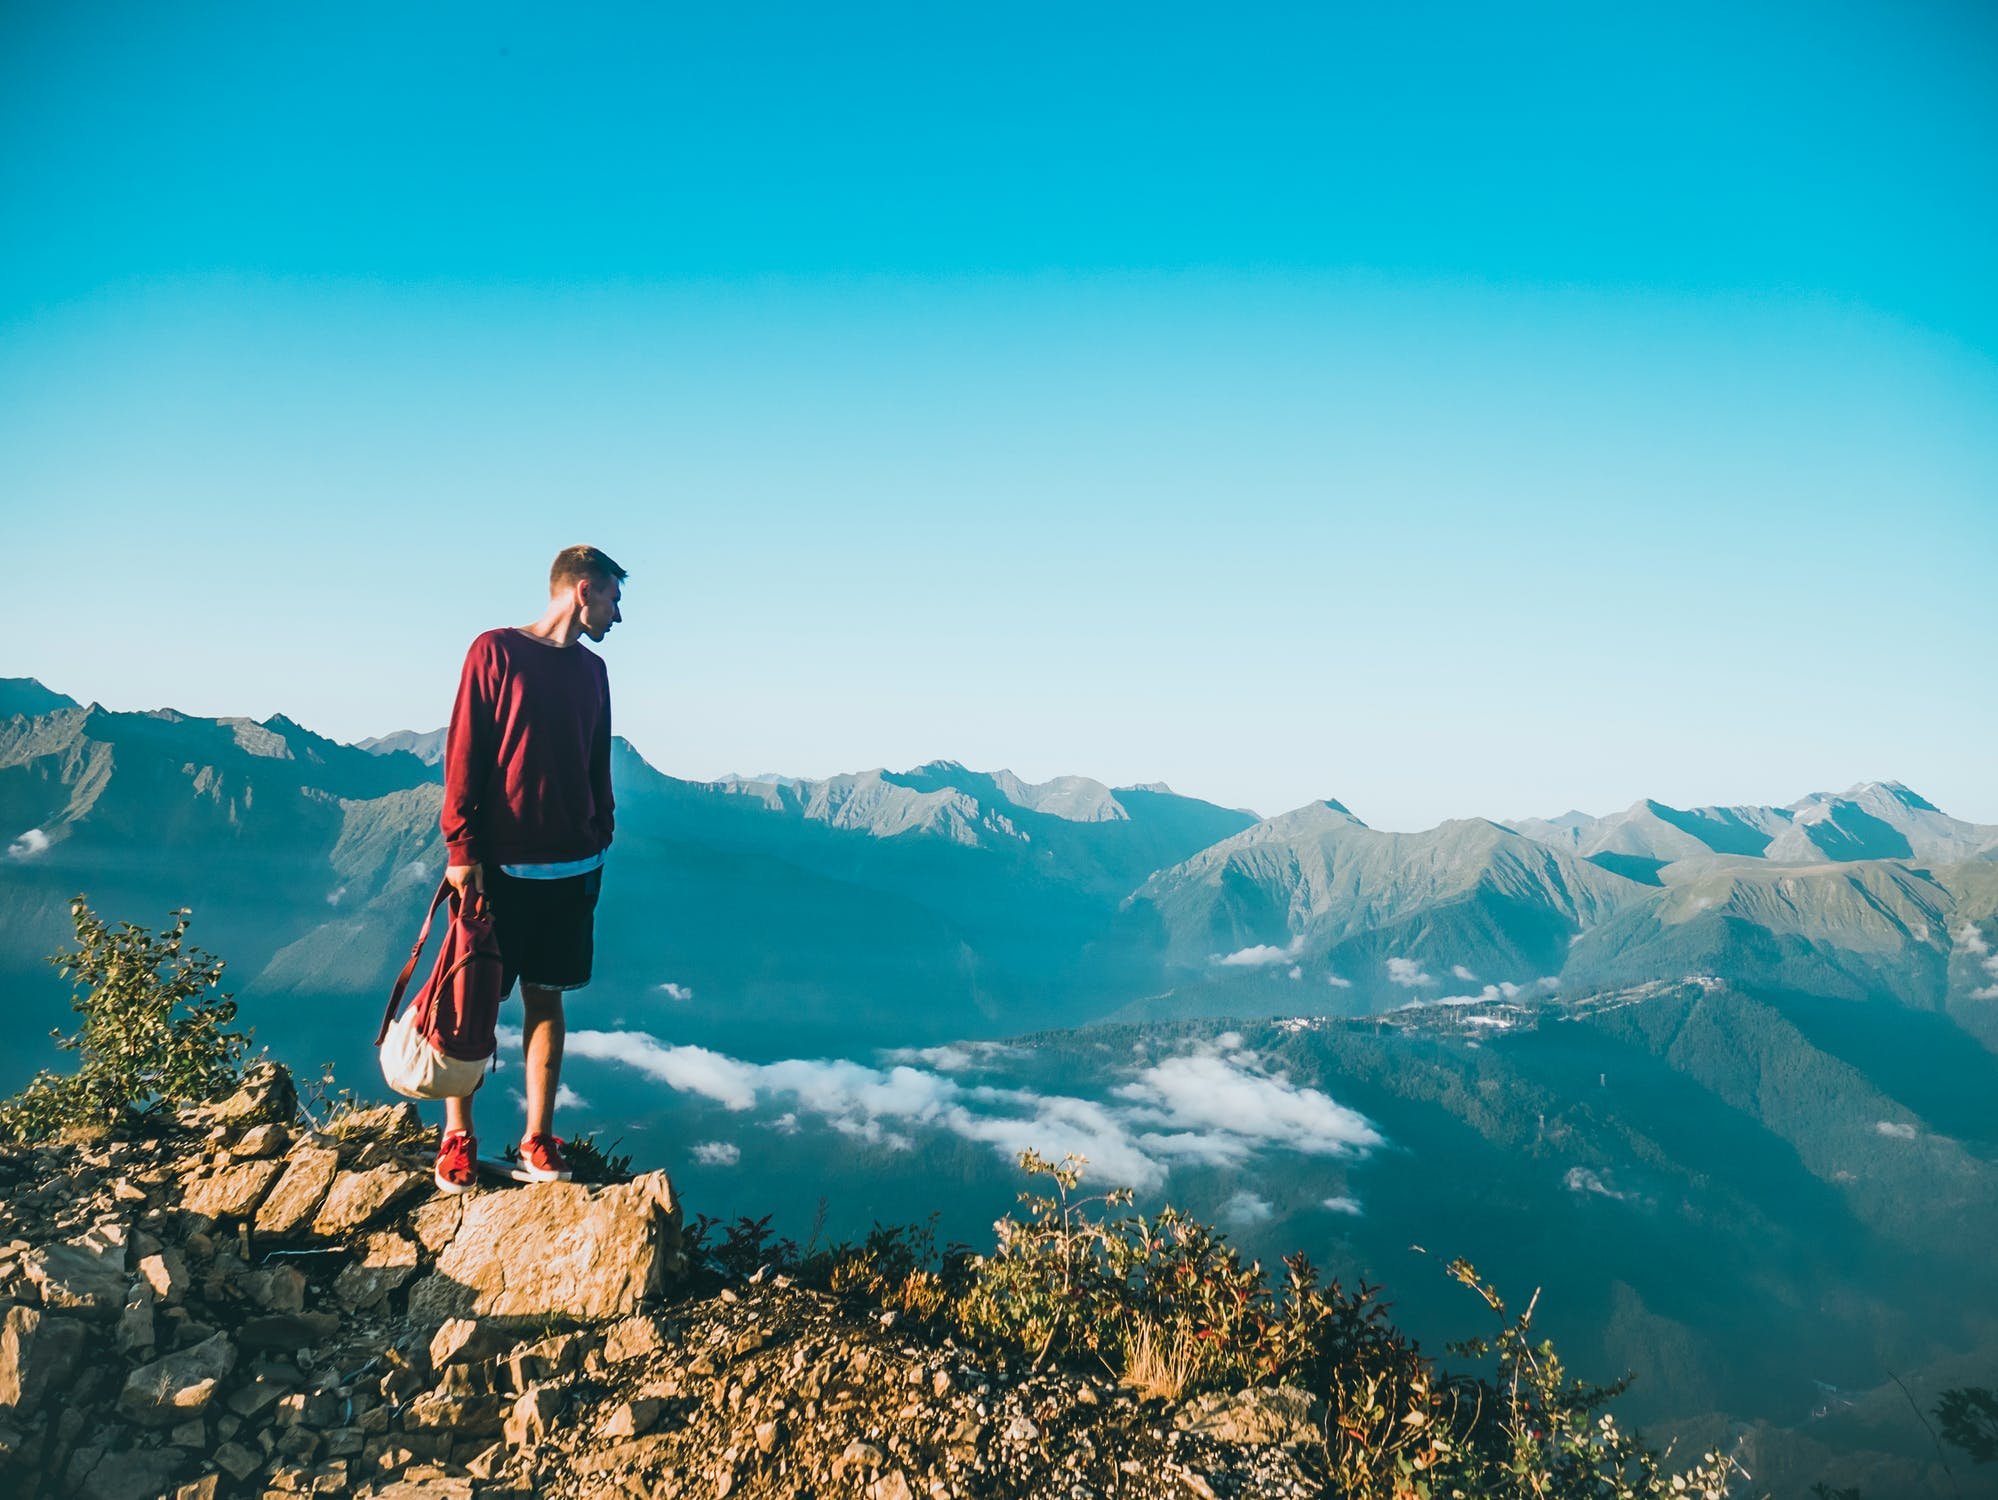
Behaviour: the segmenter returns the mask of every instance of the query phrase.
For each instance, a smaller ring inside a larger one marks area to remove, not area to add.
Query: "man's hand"
[[[473,892],[483,894],[484,890],[482,864],[476,863],[448,866],[445,878],[463,902]]]

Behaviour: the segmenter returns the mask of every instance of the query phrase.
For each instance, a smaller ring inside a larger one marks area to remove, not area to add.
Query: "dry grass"
[[[1205,1352],[1183,1327],[1161,1328],[1147,1319],[1134,1320],[1125,1337],[1122,1383],[1145,1400],[1156,1399],[1176,1403],[1184,1399],[1197,1374]]]

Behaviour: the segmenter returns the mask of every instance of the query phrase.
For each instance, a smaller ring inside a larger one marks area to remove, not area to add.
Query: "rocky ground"
[[[1019,1369],[923,1333],[863,1300],[798,1285],[767,1268],[737,1282],[686,1272],[679,1205],[661,1172],[608,1188],[555,1183],[437,1196],[430,1182],[430,1145],[407,1106],[350,1117],[332,1132],[302,1130],[289,1077],[261,1064],[238,1095],[138,1138],[0,1151],[0,1495],[131,1500],[259,1495],[592,1497],[618,1495],[844,1497],[1298,1497],[1315,1495],[1320,1413],[1312,1397],[1283,1388],[1166,1406],[1082,1373]]]

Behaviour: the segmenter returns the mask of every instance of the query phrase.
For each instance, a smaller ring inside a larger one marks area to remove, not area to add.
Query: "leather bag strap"
[[[382,1020],[375,1043],[378,1048],[383,1044],[400,1007],[403,996],[415,970],[428,939],[437,910],[453,893],[448,877],[442,881],[431,903],[414,946],[396,981]]]

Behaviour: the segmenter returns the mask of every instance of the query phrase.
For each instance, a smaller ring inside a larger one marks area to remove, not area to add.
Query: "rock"
[[[173,1500],[217,1500],[222,1477],[215,1473],[210,1473],[197,1480],[181,1485],[174,1493]]]
[[[221,1169],[189,1183],[180,1205],[183,1211],[219,1220],[234,1220],[250,1218],[272,1185],[285,1170],[285,1163],[278,1161],[251,1161]]]
[[[842,1477],[857,1471],[864,1472],[880,1468],[886,1460],[879,1448],[860,1439],[852,1439],[833,1464],[834,1477]]]
[[[259,1234],[285,1236],[293,1233],[310,1221],[323,1200],[338,1171],[339,1157],[336,1150],[301,1145],[286,1158],[283,1173],[258,1210],[255,1226]]]
[[[512,1342],[506,1332],[491,1324],[469,1319],[450,1319],[440,1326],[429,1344],[429,1356],[433,1370],[441,1371],[454,1364],[479,1362],[492,1357]]]
[[[29,1307],[15,1306],[7,1309],[4,1324],[0,1324],[0,1416],[30,1415],[49,1392],[63,1388],[75,1372],[84,1348],[84,1327],[73,1319],[50,1315]]]
[[[390,1292],[401,1287],[414,1276],[418,1264],[416,1243],[396,1233],[385,1232],[369,1235],[360,1259],[343,1268],[334,1282],[335,1294],[343,1304],[359,1311],[378,1306]]]
[[[430,1138],[415,1104],[404,1101],[357,1110],[341,1116],[329,1130],[340,1139],[406,1143]]]
[[[234,1146],[234,1155],[243,1160],[251,1160],[276,1156],[284,1152],[291,1140],[291,1132],[286,1126],[279,1124],[256,1125],[244,1133]]]
[[[758,1451],[764,1454],[773,1453],[781,1437],[781,1426],[775,1419],[755,1425],[753,1435]]]
[[[175,1450],[134,1448],[126,1451],[104,1454],[82,1477],[75,1491],[80,1500],[154,1500],[168,1488],[177,1474],[188,1465],[188,1456]]]
[[[1037,1442],[1040,1436],[1039,1429],[1033,1421],[1023,1414],[1016,1414],[1010,1421],[1005,1430],[1005,1437],[1012,1442],[1023,1444],[1031,1444]]]
[[[421,1280],[411,1292],[409,1317],[420,1326],[462,1316],[532,1318],[560,1315],[598,1322],[637,1312],[642,1300],[658,1293],[681,1264],[679,1206],[665,1173],[652,1172],[623,1185],[595,1188],[576,1183],[551,1183],[477,1196],[466,1204],[458,1232],[438,1257],[435,1274]],[[538,1252],[524,1257],[519,1247],[531,1242]]]
[[[432,1392],[419,1396],[403,1412],[403,1426],[408,1432],[437,1431],[457,1437],[472,1436],[488,1436],[500,1432],[508,1417],[508,1404],[496,1397],[451,1395]]]
[[[242,1291],[255,1305],[267,1312],[288,1313],[303,1311],[307,1278],[295,1267],[285,1263],[262,1268],[243,1277],[239,1283]]]
[[[661,1321],[654,1316],[641,1314],[627,1318],[613,1325],[607,1332],[604,1355],[611,1363],[621,1363],[657,1352],[665,1347],[666,1341]]]
[[[297,1116],[297,1094],[289,1072],[276,1062],[260,1061],[247,1067],[237,1092],[222,1100],[187,1112],[182,1117],[190,1125],[224,1125],[287,1124]]]
[[[913,1495],[905,1474],[900,1468],[891,1471],[868,1487],[867,1492],[868,1500],[913,1500]]]
[[[515,1389],[524,1391],[536,1383],[556,1379],[574,1372],[581,1366],[590,1343],[581,1334],[560,1334],[517,1348],[509,1357],[508,1363]]]
[[[315,1234],[330,1238],[339,1237],[361,1227],[394,1206],[433,1184],[430,1176],[390,1162],[365,1172],[342,1172],[337,1175],[311,1226]]]
[[[248,1318],[237,1330],[236,1340],[242,1349],[273,1349],[293,1351],[318,1344],[336,1333],[340,1327],[337,1315],[320,1312],[287,1313]]]
[[[240,1444],[232,1441],[221,1444],[211,1456],[220,1468],[239,1481],[244,1480],[260,1466],[262,1461],[259,1456]]]
[[[461,1195],[440,1195],[419,1205],[411,1216],[411,1227],[423,1249],[434,1255],[456,1234],[462,1218],[463,1200]]]
[[[655,1398],[639,1397],[619,1404],[605,1420],[599,1431],[599,1436],[612,1439],[631,1438],[647,1432],[657,1422],[665,1403]],[[758,1441],[762,1446],[760,1427]]]
[[[1323,1434],[1324,1403],[1319,1397],[1294,1386],[1255,1388],[1230,1394],[1210,1393],[1187,1403],[1174,1417],[1175,1428],[1228,1443],[1260,1445],[1319,1440]]]
[[[178,1304],[191,1282],[184,1258],[178,1248],[168,1246],[155,1253],[143,1256],[138,1263],[139,1276],[148,1284],[158,1302],[168,1305]]]
[[[138,1293],[126,1305],[121,1313],[115,1336],[117,1346],[121,1352],[130,1355],[149,1351],[155,1343],[155,1329],[151,1289],[143,1281],[138,1284]]]
[[[510,1448],[534,1447],[546,1438],[560,1414],[562,1403],[561,1394],[548,1387],[536,1384],[529,1387],[514,1404],[504,1423],[504,1439]]]
[[[119,1408],[136,1420],[149,1425],[168,1425],[205,1411],[213,1399],[220,1381],[235,1367],[236,1351],[226,1334],[217,1333],[197,1344],[134,1369],[127,1379],[119,1397]]]
[[[87,1318],[116,1319],[126,1301],[126,1234],[123,1224],[99,1224],[76,1238],[30,1251],[21,1262],[24,1273],[40,1288],[44,1308],[73,1310]]]

